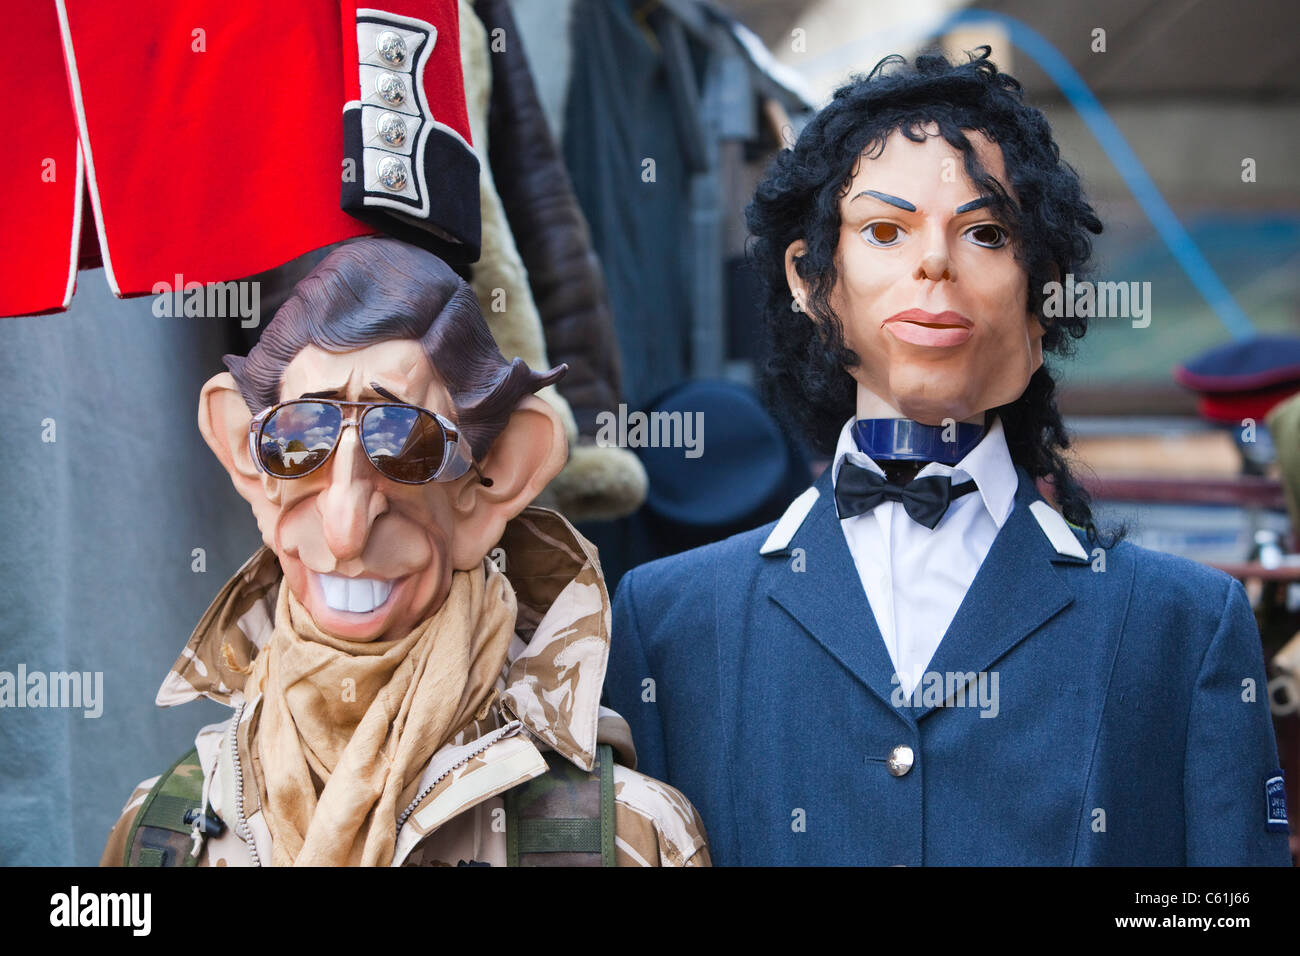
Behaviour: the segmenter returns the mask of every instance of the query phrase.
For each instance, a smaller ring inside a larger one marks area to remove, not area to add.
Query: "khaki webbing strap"
[[[187,812],[199,805],[199,799],[190,800],[180,796],[165,794],[158,794],[141,816],[141,825],[162,828],[182,833],[190,834],[192,827],[185,819]]]
[[[187,812],[199,808],[202,801],[202,772],[178,774],[177,769],[188,764],[197,769],[199,765],[196,749],[192,748],[171,765],[157,780],[135,816],[127,836],[123,865],[129,867],[195,866],[198,861],[188,852],[192,827],[185,819]]]
[[[598,770],[600,774],[601,798],[601,841],[602,867],[616,867],[617,863],[615,844],[616,834],[616,813],[614,787],[614,764],[611,745],[598,745]]]
[[[547,772],[505,793],[506,818],[507,866],[547,864],[547,856],[557,865],[616,866],[616,812],[614,794],[614,764],[612,750],[608,745],[599,745],[592,772],[585,773],[554,752],[545,755],[550,768]]]
[[[519,854],[566,852],[578,852],[595,853],[602,850],[602,821],[583,818],[564,819],[527,819],[519,821],[517,840]]]

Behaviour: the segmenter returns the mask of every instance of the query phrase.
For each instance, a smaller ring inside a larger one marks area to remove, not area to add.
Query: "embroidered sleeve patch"
[[[1266,830],[1285,833],[1289,832],[1285,792],[1283,776],[1280,771],[1276,775],[1269,777],[1265,782],[1266,810]]]

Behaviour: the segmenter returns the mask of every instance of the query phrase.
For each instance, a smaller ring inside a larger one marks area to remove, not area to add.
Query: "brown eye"
[[[976,226],[967,231],[966,236],[975,244],[989,248],[998,248],[1006,244],[1009,236],[1002,227],[990,223]]]
[[[901,231],[896,224],[884,222],[870,223],[863,231],[865,238],[872,244],[880,246],[891,246],[898,240]]]

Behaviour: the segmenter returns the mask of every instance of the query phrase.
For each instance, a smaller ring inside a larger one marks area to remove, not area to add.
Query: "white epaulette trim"
[[[786,549],[794,535],[818,499],[820,493],[816,487],[810,487],[793,501],[759,550],[760,555],[778,553]]]
[[[1046,502],[1039,500],[1030,504],[1030,509],[1051,544],[1059,554],[1088,561],[1088,555],[1074,535],[1065,519]]]

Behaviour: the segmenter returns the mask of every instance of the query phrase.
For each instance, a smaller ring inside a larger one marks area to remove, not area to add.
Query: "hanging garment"
[[[26,96],[12,100],[0,160],[0,199],[7,210],[0,267],[0,316],[66,309],[74,289],[82,232],[93,229],[109,286],[118,297],[178,290],[173,285],[227,281],[265,271],[321,246],[375,232],[389,233],[460,264],[476,260],[479,246],[478,169],[466,116],[456,0],[386,0],[383,11],[359,6],[355,0],[307,0],[239,7],[170,0],[136,0],[126,29],[120,7],[88,0],[45,0],[15,7],[10,25],[23,37],[10,70],[22,77]]]

